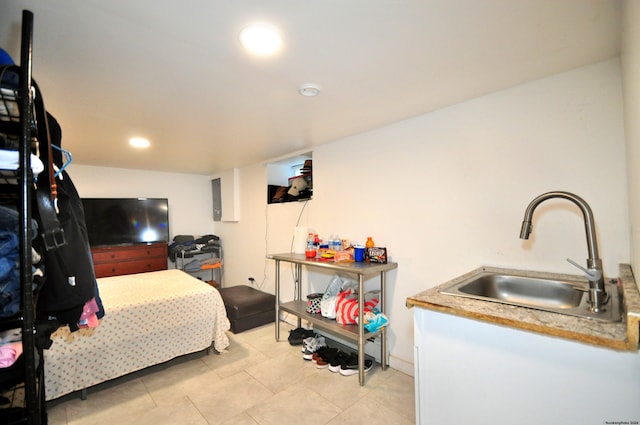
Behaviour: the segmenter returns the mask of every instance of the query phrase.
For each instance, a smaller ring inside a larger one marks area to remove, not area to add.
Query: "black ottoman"
[[[263,325],[274,322],[275,320],[275,296],[258,290],[252,287],[244,285],[226,287],[218,289],[224,302],[228,318],[230,322],[232,333],[238,333]]]

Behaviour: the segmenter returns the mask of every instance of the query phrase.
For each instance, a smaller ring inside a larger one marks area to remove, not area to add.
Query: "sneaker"
[[[340,368],[340,374],[344,376],[348,376],[358,374],[358,356],[353,352]],[[364,361],[364,373],[370,371],[373,365],[373,360],[366,358]]]
[[[317,362],[318,357],[321,356],[325,356],[327,350],[331,350],[331,348],[327,346],[324,346],[320,347],[314,352],[312,356],[312,360],[314,363]]]
[[[318,369],[328,368],[332,359],[340,352],[337,348],[327,347],[323,347],[317,351],[316,359],[315,362]]]
[[[325,341],[323,336],[316,334],[312,336],[304,339],[303,344],[302,342],[301,352],[303,353],[306,351],[314,351],[309,348],[315,345],[316,345],[318,340],[322,337],[321,341]],[[322,344],[319,346],[323,346],[327,344]]]
[[[288,340],[291,345],[301,345],[306,338],[314,336],[314,331],[309,329],[301,328],[297,328],[290,331]]]
[[[350,355],[343,351],[338,351],[338,352],[331,360],[329,365],[329,369],[330,371],[335,373],[340,371],[342,366],[347,360],[350,356]],[[355,361],[357,362],[357,357]]]
[[[312,337],[305,341],[305,349],[303,352],[303,359],[310,361],[313,359],[313,354],[320,348],[326,346],[325,338],[321,336],[319,337]]]
[[[308,337],[304,339],[302,343],[301,352],[304,353],[308,348],[312,344],[313,344],[316,338],[315,334],[312,336]]]

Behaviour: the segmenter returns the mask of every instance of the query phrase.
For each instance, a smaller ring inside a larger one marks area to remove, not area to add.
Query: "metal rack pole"
[[[40,398],[36,381],[37,371],[35,347],[35,323],[34,300],[32,286],[31,257],[31,242],[32,238],[31,223],[32,213],[31,209],[33,176],[30,159],[31,149],[31,103],[32,65],[33,13],[24,9],[22,16],[21,64],[20,95],[20,106],[21,128],[19,154],[19,178],[20,196],[19,217],[21,228],[19,233],[20,251],[20,274],[23,320],[22,339],[25,364],[25,412],[28,416],[28,423],[37,425],[41,423],[40,419],[41,409],[39,404]]]
[[[280,310],[280,260],[276,259],[275,262],[275,339],[278,343],[280,335],[280,316],[279,318]]]

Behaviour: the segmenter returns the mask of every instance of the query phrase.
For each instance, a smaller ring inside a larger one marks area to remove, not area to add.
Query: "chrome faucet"
[[[588,253],[587,265],[586,269],[568,259],[570,263],[584,271],[586,276],[589,281],[589,299],[591,306],[591,310],[596,313],[601,312],[608,299],[605,289],[602,262],[598,255],[597,239],[595,229],[595,224],[592,211],[589,205],[580,197],[572,193],[559,191],[545,193],[535,198],[526,208],[520,234],[520,239],[528,239],[531,232],[533,213],[537,206],[547,199],[556,198],[561,198],[569,200],[578,206],[582,212],[585,224]]]

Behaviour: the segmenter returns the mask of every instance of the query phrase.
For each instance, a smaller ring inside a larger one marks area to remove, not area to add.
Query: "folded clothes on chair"
[[[188,273],[191,273],[196,272],[202,270],[202,261],[196,259],[184,265],[183,270]]]
[[[183,270],[186,272],[191,273],[196,272],[201,270],[205,270],[217,268],[221,267],[221,260],[218,258],[211,258],[209,259],[203,259],[205,260],[196,259],[184,265]]]

